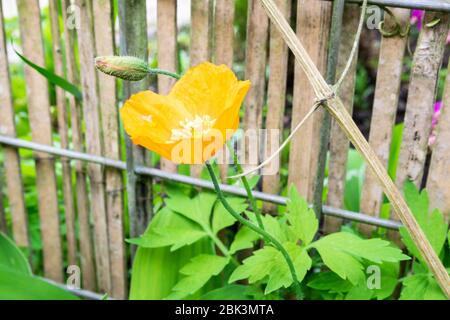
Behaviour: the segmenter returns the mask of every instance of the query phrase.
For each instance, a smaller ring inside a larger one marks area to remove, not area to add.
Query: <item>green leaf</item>
[[[363,277],[358,284],[354,285],[349,281],[343,279],[334,272],[320,272],[312,276],[308,286],[316,290],[325,291],[329,293],[340,293],[345,294],[347,300],[365,300],[375,298],[381,300],[390,297],[394,291],[398,283],[399,263],[387,262],[377,266],[380,268],[380,288],[369,289],[369,278]],[[372,276],[372,274],[367,274],[368,276]],[[364,267],[367,268],[368,264]]]
[[[189,262],[194,257],[200,254],[208,254],[212,253],[212,240],[205,238],[193,244],[182,248],[172,253],[168,247],[160,248],[150,248],[138,247],[133,263],[130,292],[130,300],[162,300],[170,294],[174,285],[181,280],[182,276],[179,272],[181,268]],[[201,291],[187,298],[198,299],[203,294],[214,288],[208,288],[207,291]]]
[[[262,217],[262,221],[266,232],[267,232],[280,242],[282,243],[287,241],[288,240],[286,236],[285,227],[285,225],[281,223],[278,219],[270,215],[265,215],[263,216]]]
[[[291,286],[293,282],[289,268],[282,254],[277,249],[267,246],[262,249],[255,251],[253,255],[245,260],[242,265],[237,268],[230,277],[229,281],[230,283],[247,278],[250,284],[267,278],[267,285],[264,294],[268,294],[283,287],[287,288]],[[294,243],[285,243],[285,247],[293,261],[298,279],[301,282],[305,276],[307,271],[311,268],[312,262],[306,251],[301,248]]]
[[[260,235],[253,231],[247,227],[243,226],[238,232],[235,237],[233,242],[232,243],[230,249],[230,253],[233,254],[241,250],[252,248],[254,244],[254,242],[260,239]]]
[[[4,234],[0,232],[0,266],[8,268],[16,272],[18,272],[31,275],[32,273],[30,266],[27,259],[20,249],[15,245],[15,243]]]
[[[221,288],[216,289],[202,296],[199,300],[251,300],[249,296],[246,292],[248,287],[243,285],[228,285]]]
[[[312,244],[318,251],[322,258],[324,263],[334,272],[344,279],[348,279],[352,283],[356,285],[365,277],[362,271],[364,267],[360,259],[365,259],[374,263],[391,262],[395,262],[410,259],[406,255],[402,254],[401,250],[390,246],[390,242],[379,239],[374,239],[364,240],[353,234],[343,232],[339,232],[322,238]]]
[[[197,223],[205,230],[210,230],[210,219],[212,212],[212,210],[217,198],[216,195],[209,193],[200,193],[193,198],[181,194],[175,197],[167,198],[165,201],[166,205],[172,210]]]
[[[215,234],[221,230],[234,224],[236,220],[224,207],[220,201],[215,206],[213,215],[212,224],[213,231]],[[246,199],[240,198],[227,198],[228,202],[235,211],[240,214],[246,210],[248,206]]]
[[[78,87],[59,76],[46,69],[35,64],[19,53],[14,49],[15,53],[19,56],[20,59],[47,79],[51,83],[59,87],[65,91],[73,95],[77,100],[82,101],[82,94]]]
[[[182,299],[189,295],[194,293],[203,287],[208,281],[212,277],[219,274],[229,262],[228,258],[219,256],[202,254],[193,258],[190,262],[181,269],[180,273],[187,276],[183,278],[173,287],[172,292],[166,299]]]
[[[17,272],[7,267],[0,265],[0,300],[79,300],[79,298],[69,292],[57,287],[29,274],[24,273],[20,271]]]
[[[441,212],[436,209],[430,213],[429,206],[429,200],[427,192],[425,190],[420,193],[415,185],[411,182],[406,182],[404,188],[405,198],[412,212],[425,234],[436,253],[439,255],[445,243],[446,237],[447,237],[448,227]],[[403,241],[410,253],[423,262],[421,255],[410,235],[405,227],[401,227],[399,230]]]
[[[146,232],[140,238],[127,240],[127,242],[146,248],[154,248],[170,246],[172,251],[178,250],[180,248],[187,245],[193,244],[207,235],[197,224],[170,210],[169,208],[165,207],[156,214]]]
[[[332,293],[345,293],[349,291],[353,287],[352,283],[348,281],[343,279],[334,272],[320,272],[313,275],[307,285],[311,288],[318,290],[324,291],[328,291]]]
[[[367,288],[367,284],[363,281],[357,285],[352,287],[345,297],[345,300],[371,300],[373,296],[373,291],[372,291]]]
[[[410,276],[402,280],[403,284],[403,288],[401,293],[400,300],[447,300],[444,294],[435,280],[430,274],[415,274],[417,275]]]
[[[313,210],[309,208],[307,202],[302,198],[300,196],[295,186],[292,186],[289,193],[289,199],[287,203],[287,211],[286,216],[291,226],[291,230],[295,237],[294,241],[301,240],[303,245],[307,245],[311,243],[318,229],[318,220]]]

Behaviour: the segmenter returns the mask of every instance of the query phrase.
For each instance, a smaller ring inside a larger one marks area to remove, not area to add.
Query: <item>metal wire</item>
[[[383,6],[403,8],[416,9],[436,11],[445,12],[450,12],[450,2],[447,0],[386,0],[369,0],[368,3],[370,4]],[[364,0],[346,0],[347,3],[356,3],[361,4]],[[332,0],[321,0],[324,1],[334,1]]]
[[[106,166],[122,170],[126,170],[126,163],[124,162],[102,157],[49,146],[23,140],[0,135],[0,144],[16,148],[26,149],[49,154],[58,157],[100,164]],[[363,214],[327,206],[323,206],[323,214],[385,228],[396,230],[402,225],[399,222],[390,220],[382,219]],[[213,184],[209,181],[182,175],[165,172],[158,169],[141,166],[137,166],[135,169],[136,174],[144,176],[148,176],[161,179],[162,180],[175,182],[185,184],[210,190],[214,190]],[[286,197],[255,191],[254,195],[256,199],[267,202],[280,205],[286,205],[287,199]],[[239,187],[221,184],[221,188],[225,193],[240,196],[246,197],[246,193],[245,189]]]

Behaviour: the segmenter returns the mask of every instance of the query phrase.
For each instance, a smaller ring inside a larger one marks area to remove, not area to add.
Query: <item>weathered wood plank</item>
[[[403,188],[405,181],[410,180],[419,187],[422,183],[424,171],[428,150],[428,142],[431,130],[438,76],[442,61],[445,47],[445,43],[449,29],[449,15],[441,13],[427,12],[424,18],[424,26],[421,31],[413,60],[404,125],[403,136],[396,177],[396,183],[399,188]],[[432,27],[426,27],[427,23],[436,19],[440,19],[439,23]],[[390,232],[389,235],[394,241],[399,242],[399,234]],[[399,219],[393,211],[391,215],[394,219]]]
[[[128,209],[130,220],[130,237],[136,237],[142,234],[145,230],[152,213],[152,181],[146,177],[139,177],[135,175],[134,170],[135,166],[140,165],[145,165],[148,160],[148,154],[145,149],[134,145],[126,135],[127,153],[127,176]],[[134,55],[146,61],[148,60],[147,18],[145,0],[119,0],[120,28],[120,53],[123,55]],[[138,82],[123,82],[124,97],[126,98],[135,93],[148,89],[148,79]]]
[[[214,44],[214,56],[216,64],[224,64],[231,68],[233,67],[234,51],[234,26],[235,4],[233,0],[223,0],[221,1],[216,1],[214,24],[214,35],[215,39]],[[222,181],[225,181],[228,174],[228,165],[225,163],[220,166]],[[223,150],[224,161],[228,155],[227,149],[225,146]]]
[[[271,23],[270,28],[270,42],[269,61],[270,73],[268,83],[268,109],[266,117],[266,122],[265,129],[268,130],[265,143],[265,151],[266,157],[276,150],[272,150],[271,146],[279,146],[283,137],[283,123],[286,100],[286,91],[288,58],[288,48],[282,36],[276,28]],[[263,176],[263,192],[278,194],[280,190],[280,157],[278,156],[268,166],[271,170],[276,169],[277,173]],[[275,3],[289,22],[291,13],[291,3],[287,0],[279,0]],[[276,211],[276,206],[268,204],[264,204],[264,211]],[[272,139],[278,139],[274,142]],[[271,134],[273,131],[274,135]]]
[[[86,172],[82,162],[76,160],[75,164],[76,176],[76,202],[79,227],[79,233],[80,255],[82,278],[82,285],[85,290],[96,291],[96,280],[93,245],[92,240],[91,227],[89,215],[89,204]],[[79,86],[80,82],[74,49],[76,45],[76,36],[72,18],[69,14],[71,5],[71,0],[63,0],[63,10],[62,10],[64,25],[66,68],[67,77],[70,82]],[[70,109],[72,141],[74,151],[84,152],[83,139],[83,135],[81,126],[82,122],[82,105],[72,95],[68,95],[68,100]]]
[[[157,4],[157,27],[158,55],[158,65],[160,69],[168,70],[176,73],[178,68],[177,47],[177,0],[160,0]],[[160,94],[168,94],[175,83],[175,79],[162,75],[158,75],[158,89]],[[165,159],[161,159],[161,169],[165,171],[174,173],[177,172],[177,167],[172,161]]]
[[[63,262],[58,207],[57,188],[54,159],[48,155],[40,153],[35,153],[36,165],[36,178],[41,231],[44,259],[44,270],[45,276],[58,282],[63,282]],[[53,145],[50,111],[50,104],[48,94],[48,83],[44,78],[29,66],[25,66],[25,76],[27,91],[28,110],[33,141],[39,143]],[[17,0],[23,52],[26,57],[38,65],[45,66],[42,32],[40,21],[40,10],[38,0],[27,1],[23,0]]]
[[[333,119],[330,134],[330,150],[328,184],[328,192],[327,201],[328,205],[338,208],[343,208],[344,197],[346,178],[346,172],[349,148],[349,143],[348,139],[337,123]],[[344,10],[341,41],[337,65],[337,75],[342,74],[351,53],[356,32],[358,28],[360,14],[360,10],[359,6],[353,5],[346,5]],[[339,95],[350,114],[353,112],[353,101],[355,89],[357,58],[357,54],[354,58],[346,79],[343,83],[339,91]],[[326,216],[324,219],[324,232],[329,233],[339,231],[342,222],[342,219]]]
[[[191,34],[190,57],[190,65],[195,66],[205,61],[209,61],[211,57],[211,28],[212,8],[213,0],[191,0]],[[199,177],[203,168],[203,165],[193,165],[191,168],[191,175],[194,177]]]
[[[20,158],[17,150],[13,148],[3,147],[6,189],[6,194],[8,198],[12,218],[13,238],[18,246],[29,248],[30,242],[28,232],[28,224],[27,215],[25,207],[24,195],[20,164]],[[2,1],[0,0],[0,108],[2,116],[0,118],[0,134],[16,137],[16,131],[14,119],[14,110],[11,91],[10,77],[8,67],[8,63],[4,25],[2,6]]]
[[[62,165],[64,208],[65,213],[66,233],[68,256],[68,263],[71,265],[77,265],[77,249],[75,229],[75,211],[73,198],[72,181],[72,174],[70,160],[66,158],[61,158]],[[60,76],[64,76],[62,51],[61,44],[61,35],[59,21],[58,5],[59,1],[55,0],[49,1],[49,8],[51,25],[54,73]],[[69,149],[68,124],[68,118],[65,92],[60,88],[56,87],[56,94],[58,129],[60,140],[61,148],[65,149]]]
[[[259,135],[258,129],[262,129],[262,113],[265,96],[266,78],[266,71],[267,51],[269,28],[269,20],[259,0],[249,0],[248,5],[247,40],[245,78],[251,81],[252,85],[252,90],[250,90],[245,101],[244,130],[251,130],[255,136],[255,140],[250,142],[255,146],[250,150],[246,145],[245,156],[245,161],[249,167],[256,165],[253,161],[260,162],[259,156],[260,144],[256,145]],[[258,154],[249,154],[254,152]]]
[[[431,130],[432,120],[438,76],[442,61],[445,47],[445,43],[449,28],[449,14],[426,12],[424,19],[424,28],[421,30],[413,61],[406,113],[405,118],[405,124],[397,174],[397,185],[402,188],[406,180],[411,180],[417,185],[421,185],[428,148],[428,140]],[[433,27],[427,27],[425,24],[436,19],[441,19],[440,23]]]
[[[75,4],[79,6],[80,14],[80,21],[78,35],[79,54],[81,75],[81,82],[83,94],[83,107],[86,130],[86,139],[87,153],[95,155],[102,155],[102,144],[100,124],[100,120],[99,99],[97,93],[97,86],[96,73],[94,65],[95,51],[93,33],[93,27],[91,17],[92,4],[90,0],[76,0]],[[111,292],[111,276],[107,217],[105,197],[105,184],[103,172],[103,168],[99,165],[93,164],[88,164],[88,171],[92,199],[90,207],[94,222],[94,237],[98,287],[99,291]]]
[[[109,239],[109,243],[111,270],[111,296],[118,299],[125,299],[127,294],[127,274],[125,259],[123,212],[123,188],[122,175],[121,171],[110,168],[105,168],[106,192],[106,203]],[[119,124],[117,106],[117,94],[116,81],[114,78],[99,72],[97,74],[99,83],[98,87],[99,91],[99,98],[103,136],[103,155],[108,158],[121,161],[120,147]],[[103,0],[99,1],[93,1],[93,9],[95,13],[94,28],[96,51],[96,56],[109,56],[115,54],[113,15],[113,2],[110,0]]]
[[[371,124],[369,142],[384,166],[387,167],[389,159],[392,136],[392,132],[395,122],[399,99],[401,81],[401,77],[403,69],[403,60],[408,39],[399,35],[392,37],[383,37],[381,43],[380,54],[377,74],[377,78]],[[370,169],[367,169],[363,186],[361,200],[361,212],[374,216],[379,216],[383,199],[383,190],[376,177]],[[410,10],[391,8],[392,12],[397,18],[404,29],[409,24]],[[385,27],[388,31],[394,26],[394,19],[390,16],[386,14],[385,21]],[[360,230],[368,236],[375,228],[365,225],[360,225]]]
[[[314,179],[317,169],[319,150],[319,141],[320,131],[323,115],[323,110],[318,110],[314,115],[304,126],[292,140],[291,144],[289,166],[289,184],[293,184],[297,186],[299,193],[310,201],[312,201],[314,193]],[[328,38],[330,21],[331,7],[330,3],[320,2],[313,0],[299,0],[297,11],[297,35],[301,40],[312,59],[321,73],[325,74],[326,69]],[[292,126],[295,127],[310,109],[314,103],[315,99],[315,94],[310,85],[306,76],[299,66],[296,65],[295,72],[293,105],[292,118]]]
[[[448,224],[450,217],[450,149],[450,75],[448,72],[445,84],[444,95],[442,101],[442,107],[438,125],[436,141],[434,147],[427,180],[427,188],[429,195],[431,208],[437,208],[442,211]]]
[[[5,233],[3,234],[8,234],[8,230],[6,222],[6,218],[4,204],[4,179],[3,164],[1,164],[0,167],[0,232]]]

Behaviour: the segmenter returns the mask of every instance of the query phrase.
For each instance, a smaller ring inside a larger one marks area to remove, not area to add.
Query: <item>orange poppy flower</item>
[[[134,143],[157,153],[167,159],[179,164],[201,164],[216,154],[239,127],[239,113],[240,107],[251,85],[249,81],[238,81],[233,72],[227,67],[223,65],[219,66],[209,63],[203,63],[190,69],[175,85],[169,95],[160,95],[149,91],[145,91],[132,96],[120,111],[125,130],[129,135]]]

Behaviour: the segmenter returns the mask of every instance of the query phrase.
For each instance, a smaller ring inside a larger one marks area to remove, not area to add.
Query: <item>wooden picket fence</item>
[[[125,298],[127,294],[127,280],[131,253],[125,243],[124,214],[129,213],[129,237],[135,237],[143,232],[152,214],[152,180],[135,174],[133,167],[140,165],[150,166],[150,154],[141,148],[133,146],[120,130],[118,114],[118,88],[116,80],[95,71],[93,57],[103,55],[128,54],[148,59],[146,0],[119,0],[119,30],[114,20],[114,1],[70,0],[49,0],[49,7],[55,72],[80,87],[83,93],[82,103],[60,89],[56,89],[58,133],[52,126],[47,81],[30,67],[25,66],[28,112],[33,142],[53,146],[53,134],[59,134],[61,148],[117,160],[127,159],[128,168],[126,178],[121,170],[92,163],[86,164],[66,158],[57,159],[45,153],[34,153],[45,276],[59,282],[64,282],[63,247],[67,246],[67,261],[69,265],[80,265],[82,273],[82,287],[87,290],[110,293],[115,298]],[[441,209],[448,220],[450,212],[450,74],[446,79],[443,108],[439,123],[437,139],[431,155],[428,173],[424,176],[439,72],[443,58],[449,26],[449,13],[428,11],[424,21],[441,20],[437,25],[422,28],[413,59],[406,110],[405,125],[396,180],[400,188],[408,178],[419,186],[425,180],[432,206]],[[245,103],[244,129],[284,129],[286,116],[294,127],[309,110],[315,99],[314,93],[301,69],[297,65],[291,80],[288,70],[289,52],[281,36],[271,25],[267,16],[258,0],[248,0],[248,24],[245,63],[245,78],[252,81],[252,88]],[[383,163],[387,166],[398,103],[408,37],[396,36],[382,37],[369,142]],[[190,62],[192,66],[207,60],[233,67],[235,2],[231,0],[192,0]],[[327,73],[328,47],[333,4],[329,1],[298,0],[296,6],[289,0],[276,0],[277,4],[287,18],[297,16],[294,27],[314,62],[323,74]],[[312,203],[322,181],[317,181],[322,164],[320,160],[321,147],[319,139],[325,111],[319,111],[295,137],[290,146],[289,181]],[[12,236],[19,246],[30,248],[30,242],[19,152],[16,147],[4,145],[1,151],[4,156],[3,173],[0,177],[0,230],[6,230],[2,197],[7,198],[12,219]],[[178,70],[177,41],[177,0],[157,0],[157,40],[159,69]],[[332,123],[329,148],[328,207],[343,208],[349,142],[336,123]],[[39,66],[45,66],[39,0],[17,0],[22,53]],[[16,138],[15,119],[8,65],[8,60],[1,0],[0,2],[0,134]],[[345,5],[336,71],[338,75],[342,72],[351,50],[358,25],[360,7],[353,3]],[[383,199],[383,190],[368,169],[364,182],[360,210],[367,215],[379,216]],[[123,83],[123,97],[156,85],[160,93],[167,94],[174,81],[161,75],[156,83]],[[61,161],[66,238],[61,238],[55,161]],[[355,89],[357,58],[339,94],[347,106],[352,106]],[[280,174],[264,176],[261,191],[270,194],[280,194]],[[343,219],[326,216],[323,227],[326,233],[338,230]],[[410,9],[391,8],[402,26],[409,25]],[[293,81],[292,110],[286,109],[288,83]],[[176,166],[162,159],[160,167],[167,172],[176,172]],[[361,230],[369,236],[374,227],[361,224]],[[122,139],[126,139],[126,155],[120,148]],[[72,28],[74,14],[78,15],[78,27]],[[385,26],[393,25],[392,17],[387,15]],[[191,169],[193,176],[199,176],[199,167]],[[265,207],[269,212],[275,208],[267,203]],[[263,107],[266,103],[268,111],[264,117]],[[126,190],[128,202],[124,204]]]

